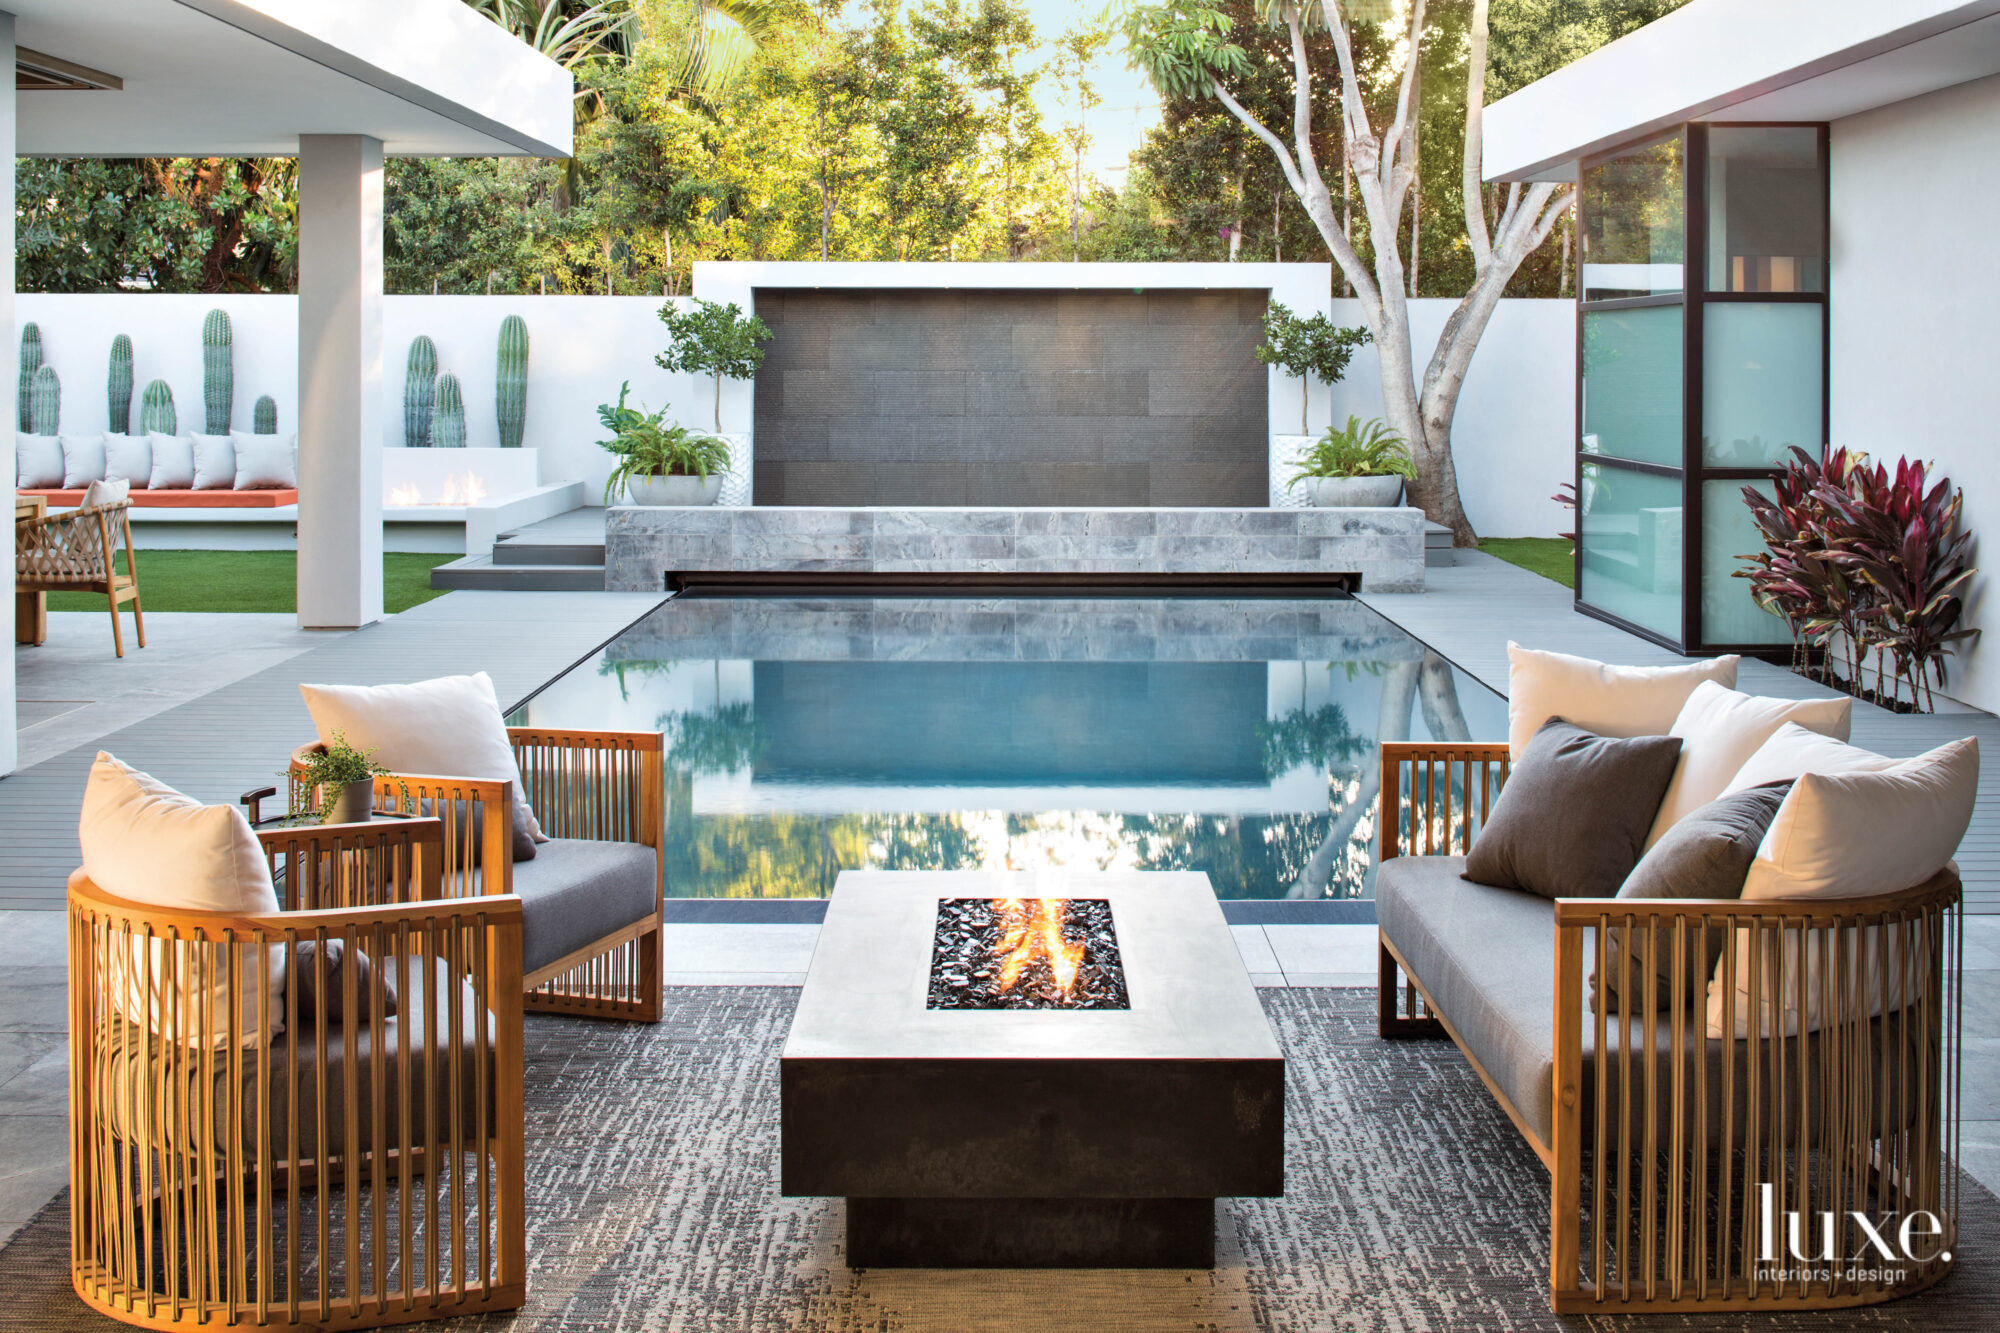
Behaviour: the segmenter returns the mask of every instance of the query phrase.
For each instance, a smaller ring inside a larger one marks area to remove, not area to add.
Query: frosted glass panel
[[[1581,601],[1678,641],[1681,637],[1683,526],[1681,483],[1679,479],[1586,462],[1581,493]]]
[[[1583,405],[1582,452],[1678,466],[1682,463],[1683,345],[1683,310],[1679,305],[1609,311],[1586,311],[1583,316]]]
[[[1704,308],[1703,385],[1703,458],[1708,466],[1759,467],[1782,463],[1789,445],[1817,454],[1824,441],[1822,307],[1816,304],[1784,303],[1763,304],[1723,303]]]
[[[1757,606],[1750,595],[1749,582],[1732,574],[1745,566],[1744,555],[1764,550],[1762,538],[1752,521],[1742,493],[1745,482],[1733,481],[1705,481],[1702,490],[1702,640],[1709,644],[1748,645],[1789,643],[1792,639],[1784,621]],[[1761,494],[1770,495],[1769,483],[1751,483]]]

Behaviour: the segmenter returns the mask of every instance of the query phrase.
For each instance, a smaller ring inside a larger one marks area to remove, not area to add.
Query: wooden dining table
[[[46,594],[42,592],[16,592],[16,642],[20,644],[40,645],[47,639],[47,609]],[[25,496],[17,493],[15,503],[15,521],[17,526],[23,522],[43,517],[46,512],[46,498],[41,496]]]

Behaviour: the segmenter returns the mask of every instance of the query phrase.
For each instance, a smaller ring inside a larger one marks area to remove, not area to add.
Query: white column
[[[363,135],[300,135],[298,183],[299,243],[299,424],[298,621],[302,628],[353,628],[382,618],[381,399],[383,377],[382,142]]]
[[[6,651],[0,659],[0,776],[16,770],[19,758],[16,721],[17,697],[15,666],[14,601],[10,587],[6,603]],[[15,325],[15,219],[13,207],[0,209],[0,256],[4,256],[4,274],[0,274],[0,331],[10,349],[15,347],[18,336]],[[0,199],[13,200],[15,189],[16,122],[16,93],[11,82],[0,95]],[[18,422],[16,376],[0,374],[0,446],[0,470],[8,477],[17,477],[15,429]],[[0,11],[0,68],[12,69],[15,58],[15,17]],[[11,569],[12,543],[8,551]]]

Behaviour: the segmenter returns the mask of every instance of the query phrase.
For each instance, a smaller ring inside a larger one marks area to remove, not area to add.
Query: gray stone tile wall
[[[1190,508],[1142,510],[1095,509],[759,507],[614,507],[606,511],[607,590],[660,591],[668,574],[731,571],[830,574],[848,573],[1353,574],[1370,591],[1422,591],[1424,570],[1423,512],[1413,508],[1247,509]]]
[[[1080,292],[885,292],[758,289],[755,309],[775,333],[755,383],[754,498],[758,505],[1255,506],[1267,501],[1267,371],[1254,357],[1268,296],[1264,291]]]

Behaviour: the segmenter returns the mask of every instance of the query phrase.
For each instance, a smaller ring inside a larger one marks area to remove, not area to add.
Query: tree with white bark
[[[1572,205],[1572,190],[1549,183],[1509,184],[1492,218],[1481,170],[1489,0],[1471,0],[1461,195],[1475,278],[1446,321],[1419,376],[1410,325],[1409,286],[1398,227],[1417,179],[1415,84],[1426,37],[1426,0],[1402,0],[1393,8],[1371,0],[1256,0],[1260,20],[1288,30],[1294,98],[1289,140],[1260,120],[1233,92],[1251,73],[1250,58],[1231,38],[1234,20],[1201,0],[1133,0],[1123,19],[1130,57],[1165,97],[1212,96],[1270,150],[1360,303],[1377,347],[1386,417],[1414,454],[1418,475],[1407,490],[1429,518],[1450,528],[1458,546],[1476,545],[1477,537],[1462,507],[1452,452],[1452,430],[1458,399],[1473,355],[1509,280]],[[1341,212],[1321,170],[1311,124],[1312,78],[1306,35],[1316,24],[1325,26],[1335,51],[1341,88],[1342,158],[1365,216],[1373,266],[1364,261],[1344,226]],[[1349,25],[1387,8],[1404,37],[1400,71],[1380,91],[1395,93],[1382,128],[1362,86],[1366,71],[1358,71]]]

